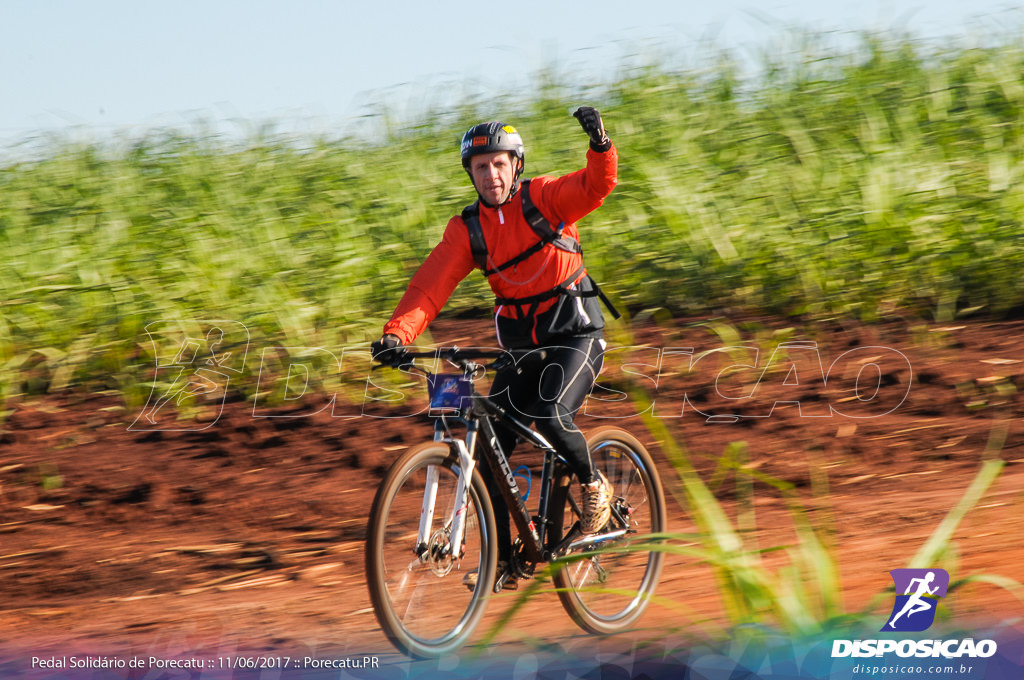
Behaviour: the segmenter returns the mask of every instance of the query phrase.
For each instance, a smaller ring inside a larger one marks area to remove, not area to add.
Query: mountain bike
[[[426,377],[435,429],[433,440],[415,446],[395,460],[378,488],[370,513],[365,557],[369,594],[382,631],[398,649],[415,658],[446,654],[464,645],[480,621],[491,593],[500,593],[511,580],[532,579],[539,564],[554,563],[551,577],[563,607],[577,624],[590,633],[609,634],[628,628],[645,610],[656,587],[663,561],[654,536],[666,530],[665,498],[655,465],[642,443],[623,429],[604,426],[587,437],[594,463],[612,485],[611,516],[607,525],[595,535],[580,532],[580,487],[569,466],[544,437],[475,389],[474,383],[490,371],[516,370],[523,362],[543,358],[543,350],[509,351],[448,348],[433,352],[405,351],[399,369]],[[498,575],[494,510],[478,466],[482,463],[488,465],[510,510],[513,536],[512,559]],[[499,422],[543,454],[538,488],[525,480],[521,469],[513,470],[494,433]],[[436,374],[414,363],[416,359],[446,360],[460,371]],[[535,491],[536,513],[526,506]],[[476,579],[465,578],[476,569]]]

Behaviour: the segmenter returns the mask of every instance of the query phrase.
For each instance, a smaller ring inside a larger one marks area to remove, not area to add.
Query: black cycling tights
[[[543,362],[520,361],[521,372],[509,370],[496,375],[491,387],[490,398],[526,425],[533,423],[535,427],[569,463],[577,477],[583,484],[594,481],[596,474],[584,435],[572,421],[590,392],[603,364],[604,342],[599,338],[568,338],[555,345],[544,347],[547,356]],[[488,488],[496,516],[499,559],[508,561],[511,542],[507,504],[496,486],[488,464],[479,466]],[[499,446],[509,456],[518,440],[516,434],[496,424]]]

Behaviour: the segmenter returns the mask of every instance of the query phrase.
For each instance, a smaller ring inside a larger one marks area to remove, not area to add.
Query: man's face
[[[483,199],[490,205],[501,205],[507,198],[512,189],[515,172],[515,162],[510,152],[498,151],[472,157],[470,161],[470,173],[475,187]]]

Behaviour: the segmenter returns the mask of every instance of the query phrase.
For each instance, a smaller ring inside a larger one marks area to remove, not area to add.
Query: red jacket
[[[476,266],[471,250],[467,228],[461,216],[456,214],[449,222],[442,237],[413,278],[383,333],[396,335],[404,344],[410,344],[438,314],[456,287]],[[564,221],[564,236],[579,240],[576,221],[599,207],[617,184],[617,151],[614,146],[604,153],[588,150],[586,168],[558,178],[543,176],[531,179],[530,194],[532,201],[553,227]],[[491,288],[498,298],[524,298],[551,290],[580,268],[583,255],[564,251],[550,244],[515,266],[489,276]],[[520,191],[498,209],[480,204],[479,215],[492,266],[506,262],[535,244],[539,239],[523,217]],[[517,317],[515,306],[498,306],[495,311],[498,321]],[[534,311],[538,317],[558,303],[558,297],[539,303]]]

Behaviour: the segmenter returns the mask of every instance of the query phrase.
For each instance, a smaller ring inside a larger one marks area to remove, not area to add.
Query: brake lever
[[[386,352],[395,356],[395,359],[389,361],[379,359],[375,357],[372,358],[375,363],[370,370],[376,370],[384,368],[392,368],[400,370],[414,366],[414,360],[408,356],[409,350],[402,348],[393,348],[389,350],[385,350],[379,354],[383,354]]]
[[[511,355],[507,353],[502,353],[495,361],[491,363],[490,367],[496,374],[508,369],[510,365],[514,365],[514,361],[512,360]]]
[[[517,373],[522,373],[522,368],[517,360],[513,358],[513,352],[505,352],[492,362],[489,367],[496,372],[501,372],[515,366]],[[543,362],[547,360],[548,351],[544,349],[532,350],[527,354],[522,355],[521,359],[527,356],[530,357],[529,362]]]

